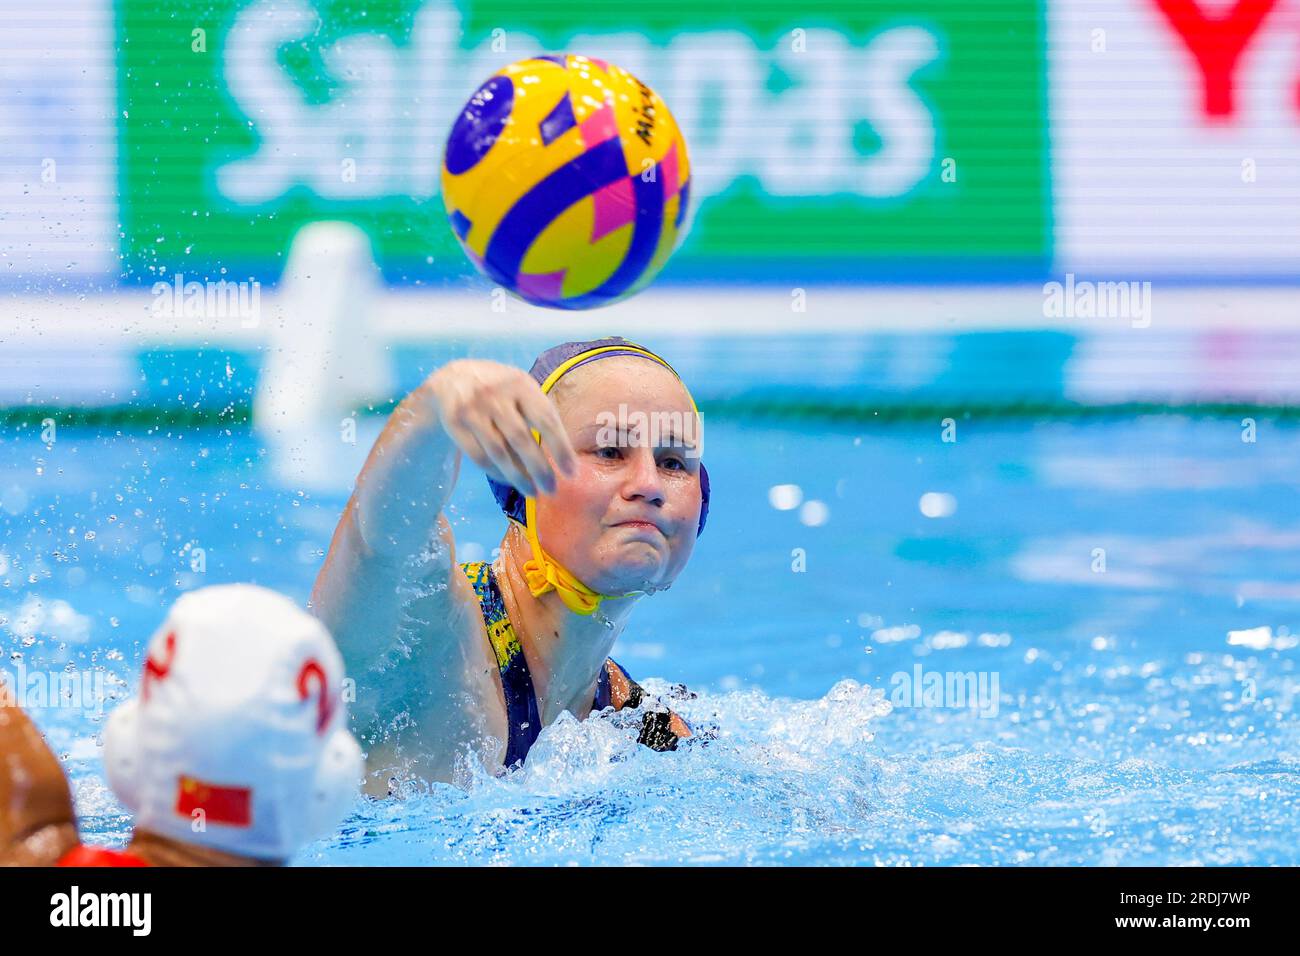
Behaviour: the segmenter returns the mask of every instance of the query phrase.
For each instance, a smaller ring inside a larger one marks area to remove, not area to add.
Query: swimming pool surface
[[[673,754],[638,747],[628,715],[558,723],[544,731],[524,770],[501,780],[484,774],[466,791],[440,785],[398,801],[360,802],[337,838],[317,842],[296,859],[301,864],[881,863],[886,864],[1300,864],[1300,741],[1296,711],[1300,584],[1300,429],[1261,418],[1250,444],[1239,420],[1163,416],[1078,422],[958,421],[955,443],[943,442],[941,423],[852,425],[711,419],[708,425],[706,457],[715,490],[708,528],[679,582],[641,605],[613,654],[653,691],[683,681],[698,696],[673,703],[705,734]],[[368,421],[353,447],[323,434],[311,473],[300,480],[252,433],[213,429],[114,432],[64,429],[49,447],[32,427],[0,433],[0,634],[4,669],[102,668],[116,697],[136,688],[144,643],[181,590],[246,579],[305,600],[354,477],[380,422]],[[104,784],[97,737],[103,718],[68,706],[33,713],[71,770],[85,838],[120,846],[130,821]],[[466,464],[452,514],[462,560],[489,556],[504,527],[480,472]],[[989,691],[973,707],[929,706],[899,690],[918,676],[969,674]],[[206,569],[191,570],[198,547]]]

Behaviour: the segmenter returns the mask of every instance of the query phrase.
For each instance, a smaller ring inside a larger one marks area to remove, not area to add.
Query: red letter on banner
[[[1225,17],[1206,16],[1194,0],[1154,0],[1156,5],[1170,22],[1196,60],[1202,76],[1204,112],[1208,118],[1230,117],[1234,110],[1233,93],[1233,76],[1239,57],[1266,17],[1276,4],[1278,0],[1239,0]]]

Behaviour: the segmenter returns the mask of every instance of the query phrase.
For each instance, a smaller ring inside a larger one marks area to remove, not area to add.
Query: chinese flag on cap
[[[178,815],[191,816],[197,810],[203,811],[206,821],[240,827],[251,826],[251,789],[242,787],[228,787],[211,784],[186,776],[179,776],[178,781],[176,811]]]

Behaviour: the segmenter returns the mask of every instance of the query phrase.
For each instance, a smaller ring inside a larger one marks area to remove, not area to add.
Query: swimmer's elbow
[[[382,546],[367,537],[355,508],[350,504],[338,527],[312,591],[311,605],[316,614],[333,630],[343,626],[346,619],[362,622],[364,631],[372,632],[392,599],[397,597],[399,580],[409,571],[401,567],[416,549],[409,552]],[[434,534],[426,537],[425,546],[431,546],[427,561],[422,562],[421,577],[447,575],[455,566],[455,545],[452,527],[443,514],[438,514]]]
[[[379,522],[373,520],[367,521],[363,511],[359,493],[348,503],[346,511],[340,523],[340,528],[346,532],[343,541],[357,559],[364,560],[385,556],[393,549],[391,540],[386,548],[383,536],[379,532]]]
[[[431,543],[451,549],[452,531],[441,510],[436,514],[432,535],[427,524],[421,523],[419,527],[407,516],[377,514],[374,508],[366,509],[359,500],[353,499],[339,526],[345,533],[341,540],[345,547],[360,561],[378,561],[390,564],[402,562]]]
[[[359,551],[365,556],[393,561],[402,561],[426,547],[434,534],[445,541],[450,535],[450,527],[444,527],[443,508],[449,496],[447,490],[455,483],[455,468],[442,482],[433,482],[430,488],[411,489],[403,487],[394,487],[386,490],[368,489],[359,482],[357,490],[349,504],[349,519]]]

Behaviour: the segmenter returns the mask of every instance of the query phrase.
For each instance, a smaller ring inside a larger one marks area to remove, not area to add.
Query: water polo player
[[[371,451],[338,526],[314,590],[312,605],[336,637],[358,689],[354,712],[373,776],[366,789],[382,794],[393,776],[453,781],[468,750],[489,767],[512,767],[522,762],[541,730],[566,711],[581,718],[596,710],[646,705],[639,740],[654,749],[669,750],[692,731],[680,716],[649,698],[608,655],[639,598],[670,586],[687,562],[707,516],[710,485],[699,455],[700,420],[692,397],[671,366],[651,351],[616,337],[557,346],[541,354],[529,372],[491,361],[457,360],[439,369],[399,404]],[[487,472],[496,499],[509,519],[496,561],[457,564],[452,530],[444,515],[464,453]],[[632,421],[681,422],[680,430],[622,426]]]
[[[0,865],[48,865],[105,867],[282,865],[305,844],[333,829],[358,800],[363,768],[361,749],[347,729],[341,656],[322,623],[282,595],[257,586],[237,584],[203,588],[180,596],[149,644],[139,694],[113,711],[104,732],[106,777],[118,798],[134,815],[134,832],[126,850],[81,846],[68,784],[58,761],[26,714],[0,694]]]

